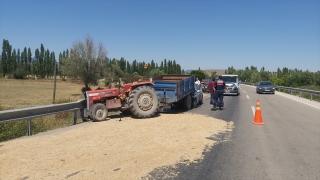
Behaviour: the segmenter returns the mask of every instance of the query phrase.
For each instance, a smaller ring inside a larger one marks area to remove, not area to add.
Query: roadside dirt
[[[139,179],[147,176],[153,169],[165,166],[173,166],[178,163],[189,163],[203,159],[201,154],[216,143],[215,138],[220,133],[227,133],[232,131],[233,127],[233,123],[228,122],[210,117],[186,112],[178,114],[161,114],[157,117],[148,119],[135,119],[128,117],[122,118],[121,122],[117,117],[101,122],[92,122],[82,123],[78,125],[45,132],[29,137],[25,137],[5,142],[0,143],[0,180],[13,179],[66,179]]]

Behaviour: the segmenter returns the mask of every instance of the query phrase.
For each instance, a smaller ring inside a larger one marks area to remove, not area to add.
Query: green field
[[[49,105],[53,103],[53,80],[20,80],[12,79],[0,78],[0,111],[3,110],[23,108],[34,106]],[[67,113],[60,113],[48,116],[32,119],[32,133],[34,134],[45,131],[58,128],[69,126],[73,124],[73,115],[72,111]],[[81,89],[83,85],[77,81],[60,81],[62,80],[56,82],[56,97],[55,102],[56,104],[70,102],[78,100],[83,98],[83,93],[82,95]],[[0,124],[0,142],[16,138],[27,135],[27,123],[25,119],[20,121],[10,122]],[[91,88],[96,88],[96,85]]]

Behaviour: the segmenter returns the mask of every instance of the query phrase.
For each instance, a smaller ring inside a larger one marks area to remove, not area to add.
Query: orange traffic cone
[[[256,102],[256,107],[260,107],[260,101],[259,98]]]
[[[256,108],[254,120],[252,123],[252,124],[259,125],[264,125],[263,121],[262,120],[261,110],[260,106],[260,102],[258,99],[256,103]]]

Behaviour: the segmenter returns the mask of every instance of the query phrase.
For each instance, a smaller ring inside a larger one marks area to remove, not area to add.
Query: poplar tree
[[[28,64],[27,68],[26,72],[27,70],[27,75],[31,75],[31,71],[32,61],[32,53],[30,48],[29,46],[27,56],[27,60]]]
[[[34,72],[36,76],[40,76],[40,67],[41,69],[40,60],[40,52],[38,48],[35,50],[35,58],[36,58],[34,62],[34,67],[33,65],[34,69]]]
[[[43,44],[41,43],[39,58],[39,68],[40,66],[39,70],[39,74],[41,78],[44,78],[45,76],[45,67],[44,63],[45,51]]]

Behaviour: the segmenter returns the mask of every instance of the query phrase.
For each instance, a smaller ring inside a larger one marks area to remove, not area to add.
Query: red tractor
[[[109,111],[114,111],[131,112],[134,117],[141,118],[147,118],[153,116],[157,113],[159,104],[159,99],[157,94],[152,87],[153,83],[149,81],[143,82],[137,82],[125,84],[121,93],[119,88],[106,89],[100,90],[93,90],[85,92],[86,108],[81,112],[81,116],[85,119],[90,119],[94,121],[101,121],[106,119]]]

